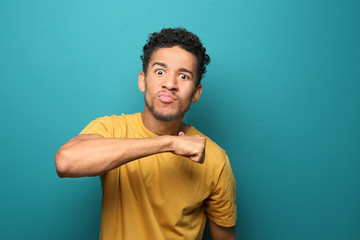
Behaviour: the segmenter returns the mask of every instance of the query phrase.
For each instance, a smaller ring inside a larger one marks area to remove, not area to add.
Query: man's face
[[[197,102],[201,94],[202,88],[201,84],[195,87],[197,76],[197,61],[195,56],[191,53],[177,46],[169,48],[160,48],[154,52],[150,60],[147,70],[147,74],[141,72],[139,76],[139,88],[141,92],[145,92],[145,111],[150,111],[157,120],[169,121],[184,117],[184,115],[192,102]]]

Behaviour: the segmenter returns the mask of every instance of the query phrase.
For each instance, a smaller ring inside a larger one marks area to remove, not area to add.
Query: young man
[[[143,50],[143,71],[139,74],[138,83],[140,91],[145,93],[145,107],[144,112],[131,115],[114,116],[99,118],[91,122],[83,131],[60,148],[55,157],[57,172],[60,177],[100,176],[103,190],[100,239],[202,239],[207,215],[209,219],[209,227],[213,239],[235,239],[236,206],[235,201],[235,182],[229,161],[225,151],[193,127],[182,122],[183,118],[191,103],[198,102],[202,91],[201,79],[206,71],[206,67],[210,59],[197,36],[182,28],[170,29],[151,34]]]

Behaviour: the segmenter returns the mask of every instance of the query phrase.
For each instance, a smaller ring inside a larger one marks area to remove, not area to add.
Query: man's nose
[[[172,74],[168,74],[165,78],[163,82],[163,87],[164,87],[169,90],[177,90],[178,86],[177,85],[177,80],[176,75],[171,73]]]

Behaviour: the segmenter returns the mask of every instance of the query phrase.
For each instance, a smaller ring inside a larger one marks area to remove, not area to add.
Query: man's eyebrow
[[[180,68],[179,70],[183,72],[185,72],[190,73],[193,78],[194,76],[193,72],[185,68]]]
[[[155,65],[159,65],[163,67],[167,67],[168,66],[164,63],[160,62],[154,62],[152,65],[153,68]]]

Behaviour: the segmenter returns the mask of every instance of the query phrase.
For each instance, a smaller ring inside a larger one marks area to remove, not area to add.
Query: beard
[[[154,108],[154,106],[150,106],[149,102],[147,100],[147,95],[146,92],[144,97],[145,99],[145,104],[149,110],[153,115],[156,120],[167,121],[172,121],[179,118],[180,117],[184,117],[185,113],[189,110],[190,106],[190,103],[187,107],[183,112],[179,110],[178,111],[178,112],[171,114],[165,114],[161,113]],[[181,99],[178,99],[179,103],[179,108],[180,110],[183,103]],[[145,89],[149,89],[147,87],[147,82],[145,78]],[[195,88],[191,96],[193,96],[195,92],[196,89]]]
[[[176,119],[184,115],[185,113],[188,109],[183,113],[179,111],[179,112],[172,114],[163,114],[159,112],[152,106],[150,106],[145,96],[145,103],[150,112],[151,112],[156,120],[167,121],[171,121]]]

